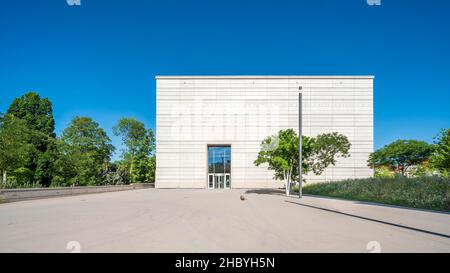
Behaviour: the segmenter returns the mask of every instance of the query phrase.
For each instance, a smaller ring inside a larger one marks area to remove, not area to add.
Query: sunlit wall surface
[[[351,157],[339,159],[337,165],[329,168],[320,176],[310,175],[306,177],[308,182],[334,181],[349,178],[359,178],[372,176],[373,172],[367,165],[367,157],[373,150],[373,76],[367,76],[178,76],[157,76],[156,80],[157,90],[157,122],[156,126],[157,150],[156,188],[209,188],[211,161],[211,149],[229,150],[231,188],[270,188],[283,186],[282,182],[273,180],[273,173],[264,166],[256,167],[253,163],[260,148],[260,143],[265,137],[275,134],[282,129],[292,128],[298,131],[298,93],[303,92],[303,134],[309,136],[330,132],[338,132],[346,135],[352,144]]]

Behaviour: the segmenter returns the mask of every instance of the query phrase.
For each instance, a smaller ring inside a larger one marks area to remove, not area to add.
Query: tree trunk
[[[405,165],[404,170],[404,176],[407,177],[407,173],[410,166],[411,165]]]
[[[286,183],[285,181],[285,192],[286,196],[289,196],[288,187],[288,182],[289,184],[288,179],[285,179]]]
[[[293,168],[291,165],[289,172],[289,178],[290,182],[289,187],[290,193],[292,190],[295,191],[295,183],[294,186],[293,190],[291,187],[292,185],[292,176]]]
[[[289,196],[290,194],[290,178],[288,175],[287,179],[286,188],[286,196]]]
[[[7,179],[7,172],[5,169],[2,174],[2,187],[5,183],[6,185]]]
[[[285,190],[286,196],[289,196],[288,187],[288,182],[289,184],[288,177],[286,171],[283,172],[285,184]]]
[[[292,176],[293,166],[291,166],[288,171],[285,171],[284,174],[285,179],[286,183],[286,196],[290,196],[291,190],[291,180]]]

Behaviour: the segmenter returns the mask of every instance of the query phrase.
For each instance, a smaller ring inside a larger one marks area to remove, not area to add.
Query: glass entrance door
[[[223,189],[224,187],[224,176],[221,174],[215,174],[216,181],[217,183],[215,184],[215,188],[218,189]]]
[[[231,185],[230,174],[208,174],[208,189],[230,189]]]
[[[208,182],[207,180],[208,189],[231,189],[231,147],[223,145],[224,146],[208,146]]]

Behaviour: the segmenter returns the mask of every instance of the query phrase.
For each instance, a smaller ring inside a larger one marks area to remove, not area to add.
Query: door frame
[[[214,174],[209,174],[208,172],[207,177],[207,188],[210,189],[214,189]],[[212,186],[210,183],[210,178],[212,178]]]

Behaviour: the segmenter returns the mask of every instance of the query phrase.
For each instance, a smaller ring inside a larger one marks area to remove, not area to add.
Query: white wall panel
[[[255,167],[253,163],[260,148],[260,143],[266,136],[274,134],[281,129],[293,128],[298,131],[298,86],[302,85],[303,99],[303,131],[305,135],[314,136],[335,131],[346,135],[352,143],[351,158],[340,158],[336,166],[328,168],[321,176],[307,175],[308,182],[332,181],[347,178],[369,177],[374,173],[366,165],[367,157],[373,150],[373,79],[369,77],[303,77],[289,76],[269,77],[157,77],[157,159],[156,186],[172,188],[184,187],[191,188],[206,188],[207,144],[231,144],[232,187],[238,188],[271,187],[280,187],[282,182],[272,180],[273,172],[267,170],[265,166]]]

